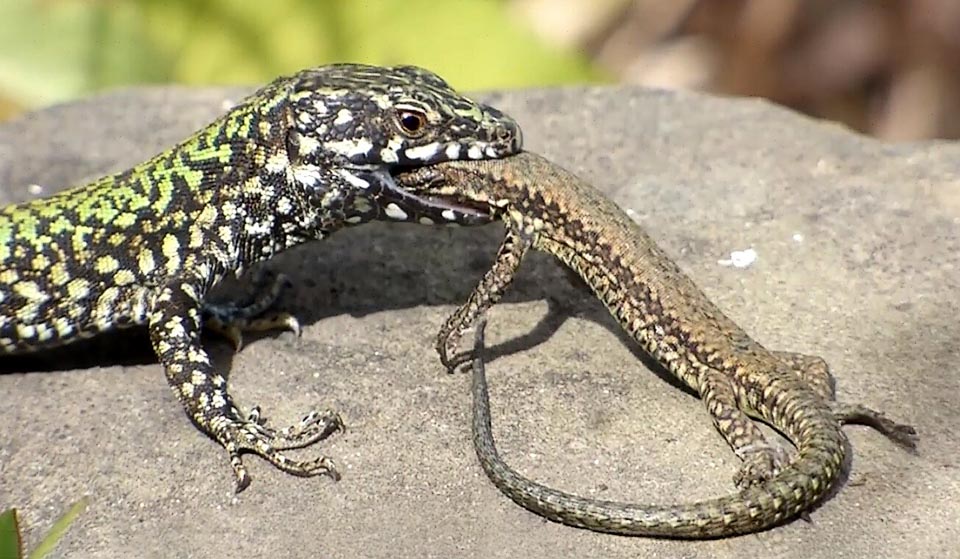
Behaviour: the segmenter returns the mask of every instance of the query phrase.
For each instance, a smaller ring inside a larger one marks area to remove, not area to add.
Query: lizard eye
[[[402,109],[398,109],[396,114],[397,122],[403,132],[411,136],[418,136],[423,133],[427,123],[427,116],[422,112],[407,108]]]

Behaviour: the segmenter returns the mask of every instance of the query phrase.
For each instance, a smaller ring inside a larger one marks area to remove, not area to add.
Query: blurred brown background
[[[0,0],[0,118],[112,87],[142,83],[257,84],[304,67],[342,61],[382,64],[417,64],[432,69],[461,89],[470,90],[617,82],[702,90],[729,95],[761,96],[815,116],[842,122],[853,128],[889,140],[960,137],[960,0],[442,0],[273,0],[264,3],[241,0]]]
[[[582,50],[592,61],[624,82],[666,87],[699,89],[724,94],[764,97],[815,116],[840,121],[854,128],[885,139],[958,138],[960,128],[960,0],[513,0],[511,8],[531,25],[539,35],[553,43]]]

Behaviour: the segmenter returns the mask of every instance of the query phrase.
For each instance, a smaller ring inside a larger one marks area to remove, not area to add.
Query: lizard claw
[[[322,412],[312,411],[297,424],[278,431],[268,427],[259,407],[254,406],[245,418],[234,408],[235,419],[229,419],[214,436],[227,450],[236,480],[235,489],[238,494],[250,484],[250,478],[240,456],[241,452],[248,451],[259,455],[284,472],[303,477],[326,475],[336,481],[341,478],[333,460],[323,455],[304,461],[290,459],[282,451],[309,446],[328,437],[335,432],[344,430],[344,424],[339,414],[329,410]]]

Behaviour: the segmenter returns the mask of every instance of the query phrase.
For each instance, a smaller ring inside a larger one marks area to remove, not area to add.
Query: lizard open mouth
[[[478,225],[489,223],[497,219],[493,208],[488,205],[451,195],[438,192],[434,189],[437,179],[433,177],[421,177],[413,178],[421,168],[399,168],[391,171],[391,179],[399,179],[387,181],[388,186],[380,195],[385,199],[388,215],[391,203],[398,208],[391,211],[399,214],[396,218],[423,223]],[[406,218],[401,217],[399,213],[407,214]]]

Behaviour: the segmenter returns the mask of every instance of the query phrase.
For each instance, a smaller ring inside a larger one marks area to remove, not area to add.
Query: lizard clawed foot
[[[303,418],[299,424],[278,431],[267,427],[258,407],[254,407],[247,418],[227,420],[214,436],[227,450],[236,480],[236,493],[243,491],[250,484],[250,477],[241,459],[241,453],[247,451],[259,455],[284,472],[303,477],[326,475],[337,481],[341,478],[332,459],[322,455],[309,460],[301,461],[289,458],[281,451],[306,447],[326,438],[335,432],[345,430],[340,415],[329,410],[322,412],[312,412]]]
[[[870,426],[900,446],[912,452],[916,450],[918,436],[914,427],[908,425],[895,422],[886,417],[883,413],[859,404],[852,404],[841,402],[831,402],[832,410],[836,419],[842,424],[858,424]]]
[[[749,445],[741,448],[736,452],[743,462],[734,479],[736,486],[742,489],[768,480],[776,476],[788,462],[788,455],[781,447],[762,444],[760,445]]]
[[[226,338],[234,347],[235,351],[240,351],[243,345],[243,332],[269,331],[274,330],[291,331],[299,337],[301,333],[300,323],[294,315],[284,312],[264,314],[276,301],[284,290],[292,285],[289,279],[282,274],[274,274],[263,270],[253,277],[255,295],[251,300],[240,303],[204,303],[203,308],[204,326]]]
[[[346,428],[339,414],[331,410],[321,412],[314,410],[304,416],[298,424],[283,429],[278,431],[266,426],[266,419],[262,417],[259,406],[254,406],[248,416],[248,422],[256,426],[262,436],[271,439],[271,446],[276,450],[286,450],[304,448],[326,438],[335,432],[345,432]]]

